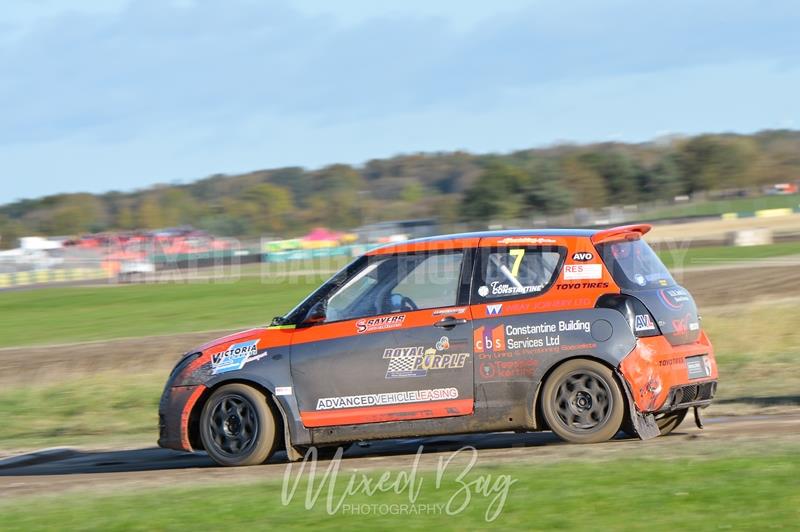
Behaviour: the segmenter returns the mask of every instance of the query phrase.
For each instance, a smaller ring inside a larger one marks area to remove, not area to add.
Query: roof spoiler
[[[603,230],[596,232],[591,238],[592,243],[596,245],[616,240],[638,240],[652,229],[652,226],[648,224],[637,224],[635,225],[630,225],[617,227]]]

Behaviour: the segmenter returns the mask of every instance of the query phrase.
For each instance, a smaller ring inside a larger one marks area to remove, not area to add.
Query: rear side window
[[[545,293],[556,280],[565,256],[565,250],[557,247],[503,247],[501,248],[481,248],[476,276],[473,286],[473,302],[478,303],[516,298],[532,297]]]
[[[668,287],[676,284],[670,273],[649,245],[642,239],[604,243],[597,246],[597,250],[616,283],[622,288],[630,290],[641,290]]]

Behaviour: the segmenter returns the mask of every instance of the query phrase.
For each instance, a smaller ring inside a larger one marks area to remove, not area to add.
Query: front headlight
[[[171,372],[168,381],[171,384],[174,378],[178,376],[189,364],[201,355],[200,351],[199,352],[191,353],[183,357],[175,366]]]

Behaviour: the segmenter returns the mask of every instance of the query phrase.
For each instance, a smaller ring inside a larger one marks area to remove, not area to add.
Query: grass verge
[[[120,374],[116,372],[107,372],[92,376],[66,380],[60,383],[36,386],[27,385],[4,389],[0,393],[0,449],[19,449],[91,443],[107,444],[112,441],[137,440],[148,441],[154,444],[157,437],[157,419],[158,403],[167,374]]]
[[[305,490],[309,479],[302,480],[294,497],[285,506],[282,501],[280,482],[134,491],[110,495],[93,493],[70,494],[0,502],[0,516],[5,530],[71,529],[134,530],[155,530],[251,527],[282,529],[363,530],[437,529],[442,530],[501,529],[639,530],[793,528],[800,518],[800,465],[794,448],[769,451],[756,456],[731,457],[559,462],[543,465],[525,464],[512,468],[478,467],[457,478],[466,466],[452,462],[437,488],[435,471],[418,471],[416,480],[421,486],[413,502],[408,490],[382,491],[369,495],[360,490],[350,496],[345,491],[352,472],[341,471],[335,482],[325,486],[315,504],[306,507]],[[386,487],[401,473],[373,471],[362,474],[376,485],[381,475],[388,475]],[[411,504],[428,509],[415,515],[407,513]],[[326,508],[328,488],[332,484],[331,511]],[[319,488],[323,470],[318,472],[313,488]],[[497,518],[490,523],[486,520],[498,510]],[[470,499],[462,511],[457,511],[469,495]],[[359,507],[360,515],[354,515],[354,507]]]

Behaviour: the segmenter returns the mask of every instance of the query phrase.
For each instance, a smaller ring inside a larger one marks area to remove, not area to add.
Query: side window
[[[556,280],[566,252],[562,248],[552,247],[504,247],[502,248],[482,248],[472,302],[477,303],[513,298],[532,297],[545,293]]]
[[[348,311],[363,295],[367,293],[377,285],[378,281],[378,267],[381,262],[372,262],[346,282],[343,286],[335,291],[328,299],[327,316],[326,321],[338,321],[342,319],[347,319]]]
[[[463,259],[463,251],[454,251],[406,254],[376,257],[329,296],[326,321],[331,322],[387,314],[456,305]]]
[[[411,272],[394,287],[393,294],[408,298],[420,309],[438,308],[456,305],[463,255],[462,251],[447,253],[438,253],[430,255],[416,265]]]

